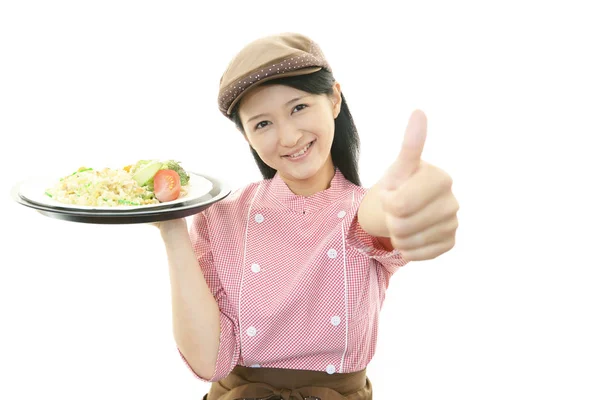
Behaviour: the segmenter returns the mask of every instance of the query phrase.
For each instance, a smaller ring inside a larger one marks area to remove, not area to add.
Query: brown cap
[[[269,80],[285,77],[309,74],[324,69],[331,71],[331,69],[318,45],[306,36],[294,33],[285,33],[261,38],[250,43],[239,52],[230,63],[220,81],[218,100],[219,109],[225,116],[229,116],[233,108],[241,98],[243,93],[250,88]]]

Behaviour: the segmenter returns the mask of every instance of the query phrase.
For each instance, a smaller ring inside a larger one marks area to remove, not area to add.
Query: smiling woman
[[[176,222],[160,224],[170,261],[175,315],[175,336],[182,358],[201,381],[214,382],[205,399],[267,398],[288,392],[287,397],[368,400],[372,398],[371,383],[365,372],[376,348],[379,312],[390,277],[414,255],[416,259],[431,259],[449,250],[453,244],[456,203],[444,172],[419,162],[425,136],[425,115],[415,112],[407,130],[407,144],[381,183],[368,190],[360,186],[357,165],[359,137],[343,93],[318,45],[306,36],[290,33],[264,37],[248,44],[231,62],[221,79],[218,104],[222,113],[236,124],[250,148],[264,179],[247,186],[195,216],[190,232],[191,248],[181,249],[184,224]],[[397,190],[414,177],[411,184],[422,188],[423,195],[414,199],[412,214],[419,216],[407,225],[416,239],[400,242],[393,225],[404,218],[405,208],[394,207],[399,200],[405,200],[409,194]],[[418,211],[434,199],[435,210]],[[310,324],[311,334],[305,332]]]

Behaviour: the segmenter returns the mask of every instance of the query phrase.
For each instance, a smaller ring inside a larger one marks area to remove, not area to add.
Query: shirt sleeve
[[[379,241],[377,237],[371,235],[362,228],[358,220],[358,204],[353,211],[353,217],[349,227],[346,241],[347,245],[377,262],[391,275],[393,274],[401,267],[409,263],[404,260],[398,250],[389,250]]]
[[[220,312],[220,336],[218,353],[215,369],[210,377],[206,379],[197,374],[191,367],[180,350],[179,353],[185,363],[195,376],[202,381],[207,382],[214,382],[224,378],[230,373],[238,362],[240,355],[240,349],[239,330],[234,317],[235,313],[233,307],[229,304],[229,300],[222,286],[217,272],[215,267],[211,248],[209,230],[209,224],[207,218],[203,212],[194,216],[192,222],[190,230],[190,236],[193,248],[206,281],[218,305]]]

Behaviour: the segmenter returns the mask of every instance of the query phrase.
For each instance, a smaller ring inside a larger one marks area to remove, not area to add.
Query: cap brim
[[[231,115],[231,113],[236,104],[240,101],[243,96],[248,90],[265,82],[286,77],[298,76],[303,75],[307,75],[318,71],[322,69],[322,67],[309,67],[296,70],[274,75],[269,76],[263,79],[257,81],[245,88],[232,102],[228,108],[227,115]]]

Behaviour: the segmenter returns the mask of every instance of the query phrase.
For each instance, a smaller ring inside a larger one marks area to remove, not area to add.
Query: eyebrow
[[[305,96],[296,97],[292,99],[285,103],[285,106],[289,106],[288,105],[304,98],[309,97],[309,95],[305,95]],[[268,114],[259,114],[252,117],[247,120],[246,123],[249,123],[254,120],[257,119],[264,117]]]

